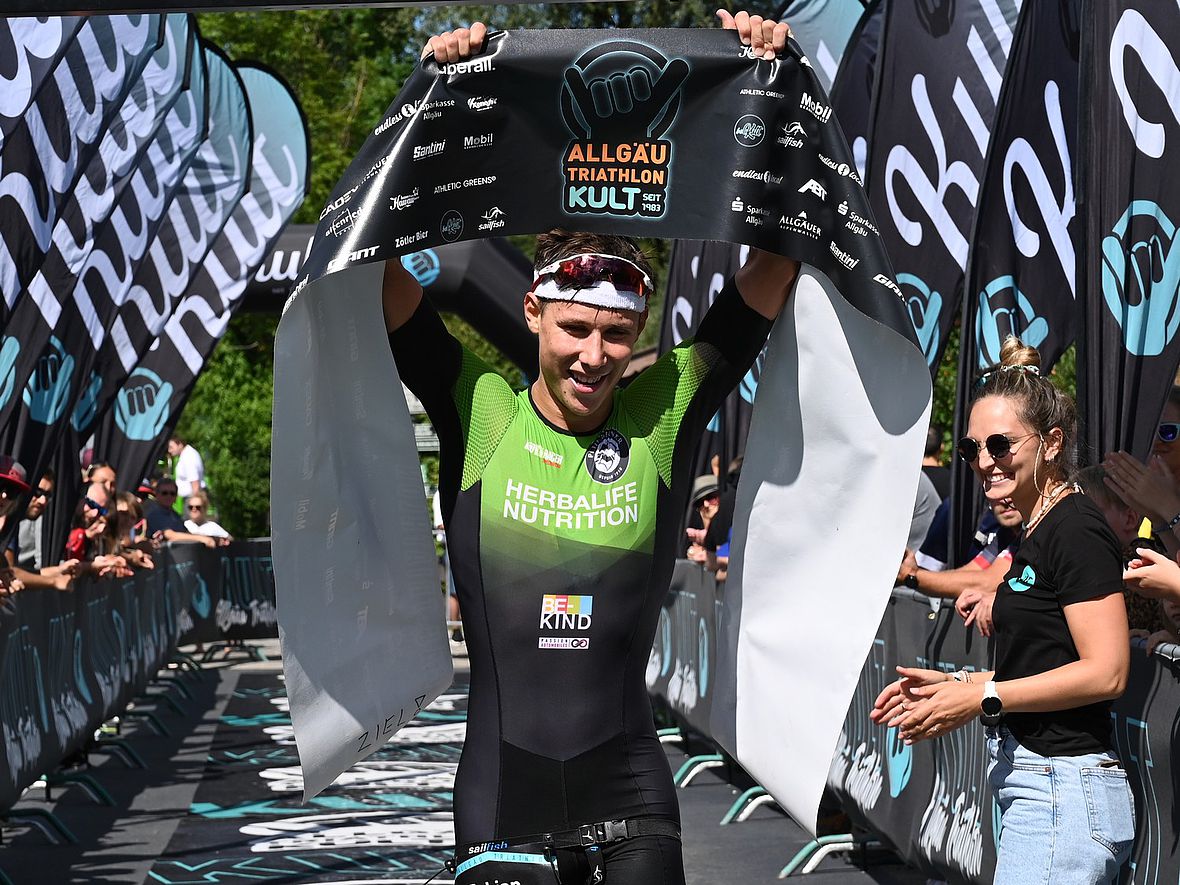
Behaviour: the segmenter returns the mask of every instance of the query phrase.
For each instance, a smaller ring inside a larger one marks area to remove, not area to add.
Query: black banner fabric
[[[277,621],[271,549],[268,538],[233,542],[215,550],[191,544],[172,547],[178,568],[192,588],[189,605],[178,614],[180,645],[229,639],[233,641],[277,637]]]
[[[3,319],[7,318],[24,284],[44,258],[61,207],[90,161],[104,132],[163,38],[163,17],[156,15],[98,16],[87,19],[19,122],[5,138],[0,156],[0,231],[0,291],[3,295]],[[12,404],[0,403],[0,426],[9,420]]]
[[[958,309],[989,136],[1020,4],[1015,0],[962,0],[956,3],[887,2],[879,57],[878,88],[870,129],[867,184],[871,203],[932,373],[936,370]]]
[[[13,806],[26,786],[87,741],[102,722],[123,709],[165,662],[178,637],[179,614],[188,606],[192,586],[171,556],[162,550],[155,569],[121,581],[76,581],[74,592],[26,591],[0,605],[0,727],[0,812]]]
[[[253,117],[254,139],[249,187],[211,247],[199,271],[163,327],[162,333],[129,375],[95,433],[95,446],[127,482],[146,476],[150,465],[156,463],[166,435],[174,426],[206,362],[241,303],[242,292],[306,193],[309,171],[309,145],[305,119],[288,85],[271,72],[254,66],[239,66],[238,70]]]
[[[1081,215],[1085,219],[1084,330],[1079,349],[1079,394],[1083,423],[1081,439],[1095,460],[1118,448],[1145,458],[1180,359],[1180,249],[1175,247],[1180,208],[1180,182],[1174,174],[1180,146],[1180,7],[1151,0],[1106,0],[1089,3],[1083,47],[1084,185]]]
[[[11,131],[15,128],[84,21],[81,17],[42,16],[34,18],[6,18],[0,22],[0,58],[11,60],[0,74],[0,146]]]
[[[660,352],[664,353],[694,335],[702,318],[727,281],[744,263],[749,247],[717,242],[678,240],[674,243],[669,264],[667,294],[660,340]],[[762,353],[710,422],[697,448],[693,476],[711,473],[711,459],[717,455],[722,478],[731,460],[744,452],[760,370],[765,354]]]
[[[450,242],[542,230],[556,226],[670,238],[723,238],[794,256],[824,272],[859,311],[906,335],[910,328],[848,152],[811,65],[793,43],[783,59],[753,62],[731,32],[698,30],[630,31],[625,39],[605,30],[493,33],[481,56],[441,68],[430,57],[423,61],[338,184],[321,215],[317,236],[294,291],[332,271]],[[455,180],[448,173],[456,156],[465,156],[464,169],[481,171]],[[352,226],[347,238],[328,235],[343,220]],[[624,89],[615,104],[608,81]],[[558,174],[537,176],[538,168],[558,169]],[[719,92],[715,83],[735,84]],[[421,182],[437,182],[425,193]]]
[[[59,425],[68,419],[68,409],[84,371],[86,340],[102,333],[109,318],[88,297],[74,296],[78,278],[94,248],[97,234],[110,226],[121,240],[135,235],[124,223],[130,206],[139,204],[147,168],[153,177],[165,171],[156,167],[162,127],[177,119],[171,114],[189,78],[195,41],[191,20],[181,14],[167,17],[162,42],[128,92],[71,193],[65,197],[43,259],[25,281],[5,329],[19,343],[20,349],[9,418],[0,431],[2,450],[15,455],[34,475],[46,463],[61,437]],[[166,135],[175,146],[178,133],[173,130]],[[17,396],[24,378],[29,379]]]
[[[683,560],[677,560],[667,596],[661,612],[646,672],[648,692],[663,699],[671,709],[699,732],[707,734],[710,730],[711,701],[710,662],[716,663],[718,626],[721,604],[720,585],[698,564]]]
[[[852,151],[856,167],[863,180],[866,175],[869,130],[877,85],[878,57],[886,7],[886,0],[871,0],[850,38],[832,87],[831,98],[839,122]]]

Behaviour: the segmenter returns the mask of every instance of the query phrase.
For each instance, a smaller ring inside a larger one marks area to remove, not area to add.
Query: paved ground
[[[40,832],[17,825],[4,830],[0,869],[14,885],[57,885],[61,883],[116,883],[215,882],[219,883],[336,881],[402,883],[424,881],[408,861],[401,875],[389,872],[398,858],[426,859],[431,851],[407,851],[408,842],[382,832],[380,845],[340,847],[340,827],[323,829],[314,838],[338,841],[278,853],[264,854],[283,839],[258,839],[242,829],[307,829],[310,810],[300,807],[293,795],[268,791],[258,758],[240,766],[213,764],[226,755],[237,760],[261,733],[265,755],[277,757],[271,780],[292,769],[278,767],[291,752],[274,733],[283,729],[285,709],[279,674],[277,642],[264,643],[270,662],[213,661],[203,681],[188,683],[195,697],[185,702],[185,716],[157,704],[157,713],[172,735],[159,737],[142,720],[125,724],[124,736],[149,766],[143,770],[128,768],[112,757],[91,756],[91,775],[113,796],[115,807],[101,807],[76,787],[52,790],[48,801],[40,788],[26,794],[17,809],[50,809],[78,836],[78,845],[51,845]],[[809,840],[791,821],[769,807],[760,808],[746,823],[718,826],[738,791],[712,772],[705,772],[681,792],[688,885],[774,882],[780,869]],[[412,790],[394,794],[366,789],[365,796],[354,788],[324,799],[325,806],[342,813],[319,817],[348,818],[353,832],[373,833],[373,815],[386,827],[392,818],[446,828],[448,791]],[[809,879],[834,885],[871,882],[920,885],[925,879],[877,851],[864,871],[840,856],[829,857]],[[447,767],[450,763],[406,762],[405,750],[390,749],[386,770],[413,765]],[[433,727],[454,729],[461,713],[437,713]],[[328,874],[319,873],[326,856],[348,864]],[[672,746],[668,752],[674,771],[686,757]],[[420,743],[441,760],[448,745]],[[466,659],[456,656],[461,691]],[[394,815],[387,803],[395,800],[402,806]],[[252,732],[234,730],[241,725],[257,726]],[[451,881],[445,874],[434,882]]]

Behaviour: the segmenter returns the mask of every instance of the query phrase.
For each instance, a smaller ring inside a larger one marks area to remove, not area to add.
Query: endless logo
[[[625,473],[629,462],[629,446],[627,441],[617,430],[608,428],[601,433],[587,451],[585,457],[587,470],[592,479],[601,484],[613,483]]]
[[[563,209],[570,214],[595,214],[628,217],[661,218],[666,211],[668,181],[673,143],[662,138],[677,118],[681,102],[680,90],[689,73],[688,63],[681,59],[668,60],[654,48],[633,41],[613,40],[589,48],[566,71],[560,102],[564,122],[573,136],[563,161]]]

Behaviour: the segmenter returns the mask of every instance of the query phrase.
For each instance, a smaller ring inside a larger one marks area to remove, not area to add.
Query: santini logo
[[[488,111],[496,106],[498,99],[493,97],[470,97],[467,102],[469,109],[478,112]]]
[[[833,241],[830,245],[830,252],[840,263],[850,270],[854,269],[859,263],[859,259],[854,258],[851,254],[842,250]]]
[[[821,104],[810,97],[808,93],[804,93],[801,98],[800,103],[800,108],[809,112],[821,122],[826,123],[832,115],[832,111],[831,107]]]
[[[442,69],[447,75],[484,73],[494,70],[494,66],[491,56],[484,58],[454,63],[445,64]]]
[[[413,160],[418,160],[439,155],[444,151],[446,143],[446,139],[422,145],[418,145],[413,148]]]

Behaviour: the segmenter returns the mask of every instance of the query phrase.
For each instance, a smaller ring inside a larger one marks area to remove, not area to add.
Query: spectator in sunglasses
[[[133,493],[119,491],[116,495],[116,510],[114,517],[113,526],[119,553],[134,567],[150,569],[154,568],[154,561],[152,555],[157,546],[146,534],[146,525],[139,500]]]
[[[152,538],[158,541],[179,542],[185,543],[190,542],[200,543],[211,548],[218,546],[218,540],[208,535],[193,533],[187,529],[184,522],[173,509],[178,493],[177,483],[166,476],[157,482],[153,499],[144,505],[147,531]]]
[[[1028,869],[1053,870],[1054,882],[1115,883],[1135,837],[1133,802],[1126,775],[1114,753],[1110,706],[1126,686],[1130,660],[1119,544],[1100,508],[1075,485],[1072,457],[1076,427],[1074,402],[1039,372],[1039,353],[1010,335],[1001,348],[1001,363],[983,375],[971,405],[966,436],[957,451],[972,467],[990,502],[1009,498],[1023,520],[1025,534],[993,602],[995,671],[951,673],[899,666],[900,679],[880,694],[870,717],[876,722],[895,728],[906,743],[941,736],[978,718],[988,727],[989,781],[1004,819],[994,880],[999,885],[1028,881]]]
[[[112,500],[104,483],[94,482],[88,485],[75,510],[70,532],[65,547],[65,560],[78,562],[74,574],[91,574],[101,577],[127,577],[133,574],[126,559],[119,554],[117,539],[111,519]]]
[[[198,491],[188,496],[185,505],[187,516],[184,527],[192,534],[209,536],[220,539],[226,544],[232,539],[228,532],[215,521],[210,518],[210,501],[208,495],[203,491]]]
[[[71,560],[58,565],[45,565],[41,546],[42,536],[42,516],[55,487],[55,472],[51,469],[47,469],[36,487],[31,490],[23,519],[11,539],[5,554],[7,564],[26,589],[68,589],[76,570],[77,563]]]
[[[1151,529],[1171,554],[1180,553],[1180,525],[1180,387],[1173,387],[1161,415],[1146,464],[1141,463],[1127,452],[1111,452],[1103,462],[1107,485],[1131,508],[1150,521]]]

